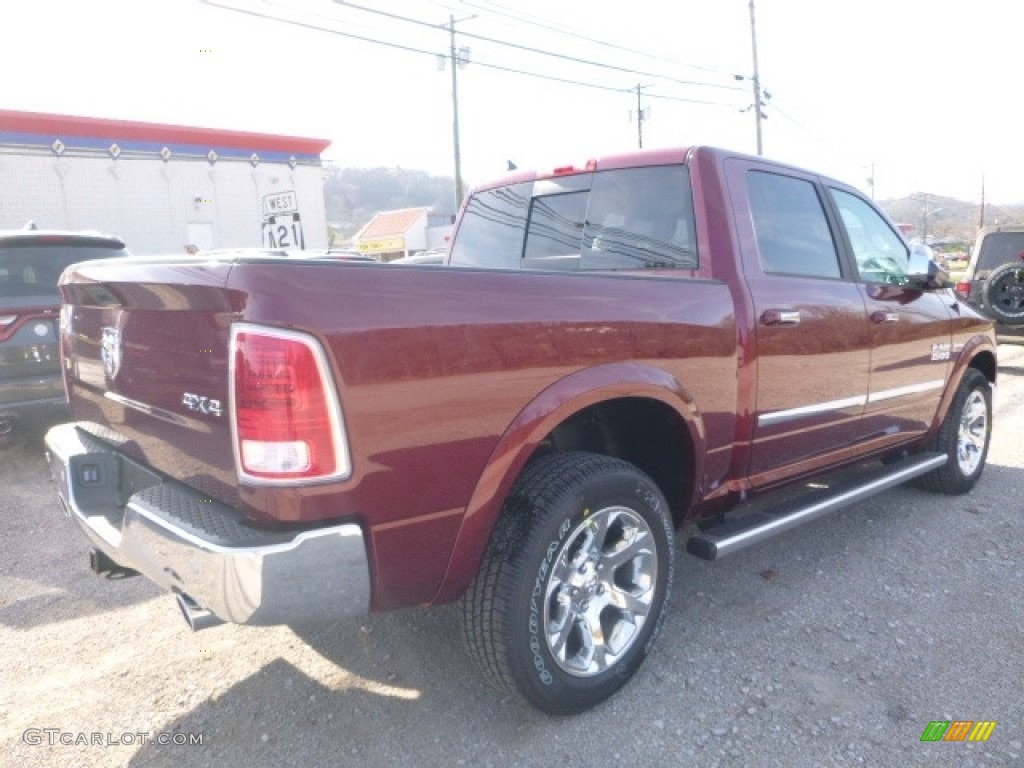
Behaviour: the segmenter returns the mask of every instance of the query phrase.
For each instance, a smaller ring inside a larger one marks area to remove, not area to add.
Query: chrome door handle
[[[799,325],[801,318],[799,310],[784,310],[770,309],[764,311],[761,316],[761,322],[765,325],[773,326],[784,325]]]
[[[899,313],[878,310],[869,315],[872,322],[880,324],[891,324],[899,321]]]

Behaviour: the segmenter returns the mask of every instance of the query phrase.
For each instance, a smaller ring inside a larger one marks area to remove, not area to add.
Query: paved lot
[[[0,766],[388,766],[780,766],[1024,766],[1024,532],[1021,521],[1024,476],[1024,347],[1003,346],[993,448],[980,486],[968,497],[946,498],[902,488],[712,565],[682,554],[668,620],[655,651],[637,678],[609,703],[577,718],[549,719],[484,686],[466,661],[454,609],[413,610],[305,631],[224,626],[190,634],[170,598],[140,578],[110,582],[88,572],[84,537],[60,512],[41,456],[42,425],[0,456]],[[921,743],[922,732],[932,720],[992,720],[998,723],[986,743]],[[160,736],[201,745],[152,743]]]

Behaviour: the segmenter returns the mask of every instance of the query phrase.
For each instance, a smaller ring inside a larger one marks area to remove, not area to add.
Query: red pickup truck
[[[806,171],[717,149],[698,147],[610,156],[547,173],[521,173],[474,190],[462,208],[447,266],[405,266],[300,260],[248,253],[82,263],[64,272],[61,328],[65,380],[75,421],[50,430],[46,449],[63,506],[90,538],[95,571],[135,570],[174,593],[193,629],[218,621],[297,624],[355,614],[462,600],[468,651],[487,677],[547,713],[577,713],[607,698],[634,674],[655,641],[671,588],[676,530],[690,530],[686,551],[710,560],[912,478],[934,492],[964,493],[980,479],[989,443],[997,351],[992,326],[956,297],[928,255],[909,247],[882,213],[853,188]],[[786,502],[764,506],[765,494],[786,487]],[[842,483],[820,481],[844,468]],[[763,499],[755,515],[744,502]]]

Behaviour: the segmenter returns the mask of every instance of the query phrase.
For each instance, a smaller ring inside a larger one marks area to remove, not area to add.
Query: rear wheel
[[[938,433],[928,446],[928,450],[944,453],[949,457],[945,465],[921,477],[919,483],[924,489],[953,495],[966,493],[972,489],[980,477],[986,460],[991,431],[991,387],[986,377],[976,369],[967,369]]]
[[[650,650],[662,622],[671,582],[674,550],[672,526],[666,502],[654,482],[632,465],[613,458],[581,452],[543,456],[529,467],[514,487],[490,542],[480,571],[463,600],[463,627],[470,655],[491,681],[522,696],[528,703],[549,714],[576,714],[607,699],[633,676]]]
[[[990,273],[983,287],[983,295],[984,301],[994,319],[1007,325],[1024,325],[1024,265],[1017,263],[1010,263],[1002,266]]]

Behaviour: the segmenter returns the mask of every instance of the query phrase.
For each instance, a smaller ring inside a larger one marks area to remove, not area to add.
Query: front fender
[[[993,336],[988,334],[979,334],[969,338],[963,345],[952,368],[933,423],[929,431],[929,437],[937,433],[949,409],[967,369],[973,367],[978,369],[987,377],[991,384],[995,387],[997,375],[997,346]]]
[[[598,403],[627,398],[640,398],[662,402],[680,416],[687,429],[693,446],[697,476],[701,476],[706,444],[706,431],[702,415],[691,394],[674,376],[655,366],[634,362],[622,362],[602,365],[575,372],[549,386],[523,408],[502,435],[483,469],[466,509],[444,580],[433,602],[442,603],[457,599],[468,586],[477,572],[489,538],[515,481],[537,449],[556,427],[583,410]]]

